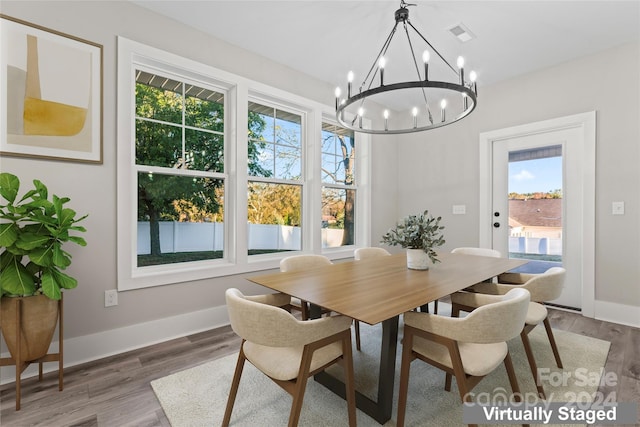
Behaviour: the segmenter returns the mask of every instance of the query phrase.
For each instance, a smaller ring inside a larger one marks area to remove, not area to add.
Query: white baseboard
[[[64,364],[65,368],[144,347],[177,338],[227,325],[229,321],[226,305],[170,317],[98,333],[64,340]],[[0,368],[0,384],[15,382],[15,366],[7,366]],[[20,375],[22,379],[38,375],[37,364],[33,364]],[[43,365],[44,372],[57,371],[57,362],[48,362]],[[54,353],[58,351],[58,340],[51,344],[50,352]],[[10,357],[8,353],[1,357]]]
[[[594,317],[599,320],[611,322],[625,325],[640,328],[640,307],[596,300],[595,303],[595,313]]]

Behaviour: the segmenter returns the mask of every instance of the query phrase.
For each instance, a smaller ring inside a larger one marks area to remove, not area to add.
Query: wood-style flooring
[[[15,412],[15,389],[13,383],[0,387],[0,426],[46,426],[50,427],[73,426],[89,427],[94,426],[170,426],[150,385],[150,381],[220,357],[238,351],[240,341],[229,327],[223,327],[66,369],[64,377],[64,391],[58,392],[57,373],[47,374],[41,383],[35,377],[22,381],[22,409]],[[605,366],[606,372],[615,373],[617,380],[614,384],[601,386],[599,391],[606,394],[615,393],[619,402],[640,402],[640,329],[615,324],[587,318],[571,312],[550,310],[550,320],[553,327],[592,337],[610,341],[612,346]]]

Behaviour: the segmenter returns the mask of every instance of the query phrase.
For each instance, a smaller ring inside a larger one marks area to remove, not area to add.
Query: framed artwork
[[[1,70],[0,95],[0,155],[30,157],[93,163],[102,163],[102,46],[85,40],[0,14],[0,66]]]

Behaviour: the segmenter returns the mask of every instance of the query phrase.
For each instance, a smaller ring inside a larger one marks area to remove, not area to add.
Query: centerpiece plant
[[[395,228],[390,229],[382,237],[381,242],[392,246],[398,245],[408,250],[408,264],[409,268],[420,269],[428,269],[427,258],[433,263],[439,262],[435,248],[442,246],[445,242],[442,231],[445,227],[440,225],[441,217],[434,218],[426,209],[423,213],[415,215],[410,215],[405,217],[396,224]],[[416,260],[414,264],[410,258],[418,255],[420,252],[424,252],[423,261]]]

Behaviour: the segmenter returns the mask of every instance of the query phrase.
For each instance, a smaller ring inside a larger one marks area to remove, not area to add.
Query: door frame
[[[480,247],[492,247],[492,172],[493,168],[492,159],[492,152],[493,142],[512,138],[525,137],[530,135],[572,128],[577,128],[581,130],[582,138],[582,147],[578,155],[581,159],[583,167],[583,177],[582,198],[583,202],[582,233],[583,242],[582,249],[582,315],[593,318],[595,314],[595,166],[596,144],[596,111],[588,112],[536,122],[480,133],[479,142],[479,241]]]

